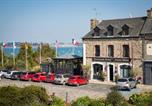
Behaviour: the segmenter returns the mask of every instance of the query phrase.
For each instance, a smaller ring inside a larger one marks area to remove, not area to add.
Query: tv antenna
[[[98,12],[97,9],[98,8],[93,8],[93,11],[95,15],[95,18],[99,18],[97,17],[101,15],[102,14]]]

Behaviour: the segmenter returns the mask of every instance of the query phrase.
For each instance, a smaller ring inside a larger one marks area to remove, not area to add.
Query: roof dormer
[[[94,36],[99,36],[100,34],[100,28],[96,27],[94,29]]]
[[[107,28],[107,36],[113,36],[114,34],[114,27],[111,25],[110,24]]]
[[[129,35],[129,26],[125,24],[125,25],[122,26],[122,35]]]

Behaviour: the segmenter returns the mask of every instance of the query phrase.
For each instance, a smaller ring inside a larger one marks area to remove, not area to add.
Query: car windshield
[[[128,80],[126,79],[118,79],[118,82],[126,82]]]
[[[11,74],[11,71],[8,71],[7,74]]]
[[[56,78],[62,78],[62,76],[60,75],[56,75]]]
[[[36,74],[35,73],[34,77],[37,78],[40,76]]]
[[[70,76],[68,75],[64,75],[64,78],[68,78]]]
[[[27,74],[35,74],[35,72],[30,72]]]
[[[24,72],[23,71],[22,75],[26,75],[28,73]]]
[[[20,74],[20,72],[13,72],[13,76],[14,75]]]
[[[70,79],[76,79],[76,77],[70,77]]]

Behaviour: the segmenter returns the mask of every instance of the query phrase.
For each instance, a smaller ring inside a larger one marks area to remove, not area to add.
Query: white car
[[[14,72],[19,72],[17,71],[8,71],[6,75],[5,76],[6,79],[7,77],[9,80]]]
[[[131,90],[132,88],[136,88],[137,82],[135,79],[131,78],[122,78],[118,79],[118,81],[116,83],[116,87],[117,85],[118,89],[126,89]]]
[[[2,78],[4,78],[8,71],[9,70],[4,69],[0,71],[1,77]]]
[[[61,84],[65,85],[67,83],[69,76],[69,74],[56,74],[54,82],[56,84]]]

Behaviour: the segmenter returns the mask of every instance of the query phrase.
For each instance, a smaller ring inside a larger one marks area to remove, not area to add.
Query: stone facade
[[[92,29],[82,38],[83,40],[83,51],[83,65],[87,64],[91,66],[91,73],[90,78],[91,80],[95,79],[98,80],[102,77],[104,76],[106,81],[114,81],[119,77],[133,77],[131,76],[138,78],[145,83],[147,83],[152,84],[152,36],[151,38],[152,32],[152,8],[148,10],[147,11],[147,16],[142,17],[128,18],[120,19],[106,20],[102,20],[97,26]]]
[[[108,58],[108,45],[113,45],[114,47],[114,57],[112,58],[124,58],[123,55],[123,45],[129,45],[130,57],[130,61],[128,62],[123,62],[111,61],[113,62],[109,61],[103,61],[101,62],[100,60],[100,63],[102,63],[104,68],[107,67],[107,64],[113,64],[118,71],[114,74],[117,75],[115,74],[120,74],[118,69],[120,69],[120,65],[124,64],[128,64],[128,65],[132,66],[133,63],[133,71],[136,71],[135,74],[138,71],[139,76],[143,75],[142,74],[142,43],[141,43],[142,41],[138,39],[131,39],[133,40],[127,39],[112,39],[104,40],[100,39],[100,40],[98,39],[94,40],[92,39],[88,39],[83,42],[86,46],[86,64],[91,65],[92,65],[93,61],[94,63],[97,62],[99,63],[99,61],[95,61],[92,59],[96,57],[95,54],[95,45],[100,45],[100,51],[101,49],[100,55],[100,57],[107,58]],[[108,76],[106,76],[106,80],[108,80],[109,82]],[[115,79],[115,75],[113,80],[114,81]],[[91,67],[93,68],[93,66]],[[93,71],[93,69],[91,70]],[[115,68],[114,70],[116,70]]]

